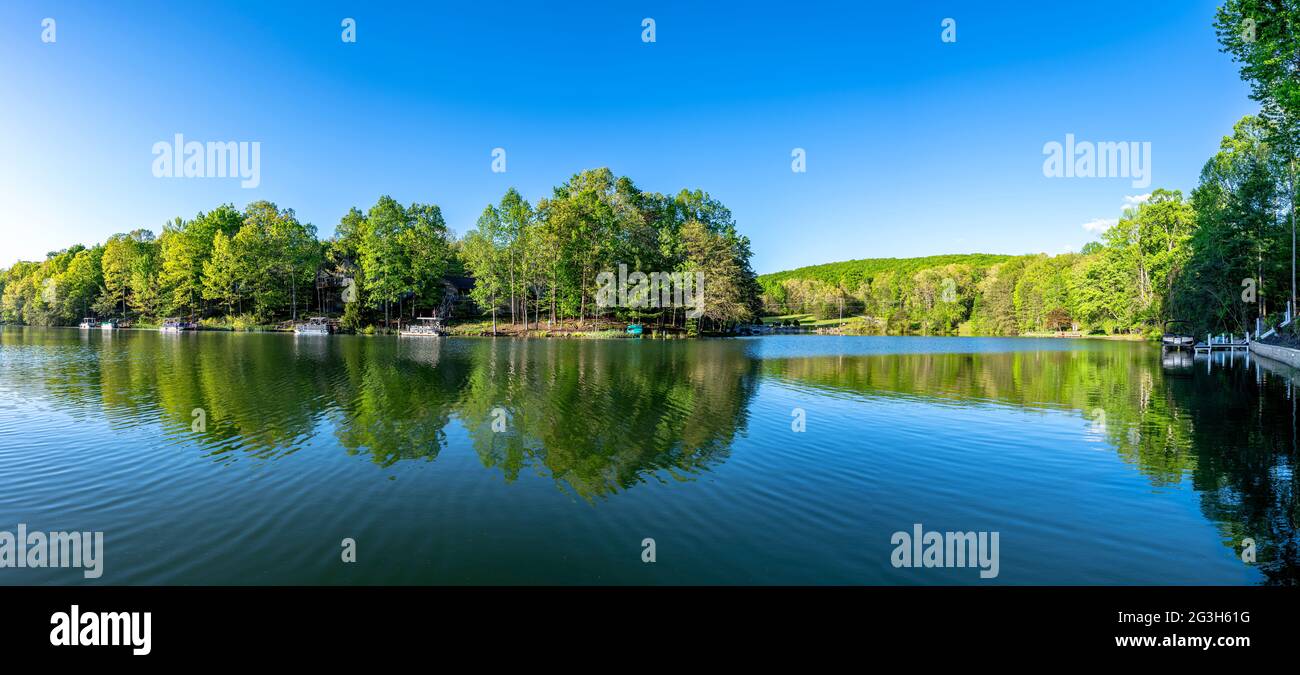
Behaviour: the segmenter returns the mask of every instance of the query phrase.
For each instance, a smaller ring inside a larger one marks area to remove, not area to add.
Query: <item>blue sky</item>
[[[1125,197],[1163,186],[1190,192],[1202,166],[1237,119],[1258,109],[1213,35],[1214,0],[1067,3],[683,2],[608,0],[600,2],[493,3],[251,2],[195,3],[4,2],[0,17],[0,266],[139,227],[161,231],[164,222],[227,202],[275,201],[328,235],[350,206],[369,207],[379,195],[438,204],[457,235],[470,228],[481,209],[514,185],[534,202],[576,171],[605,165],[654,192],[701,187],[728,205],[753,244],[755,270],[766,272],[844,259],[966,252],[1025,253],[1074,251],[1096,235],[1082,224],[1119,216]],[[261,185],[245,190],[236,179],[168,179],[153,177],[153,145],[180,133],[188,140],[261,142]],[[1141,190],[1124,178],[1056,179],[1043,176],[1043,145],[1071,133],[1081,140],[1150,142],[1153,181]],[[941,42],[941,21],[950,17],[957,22],[957,43]],[[807,173],[791,172],[791,150],[807,151]],[[340,40],[345,16],[357,21],[357,43]],[[492,148],[507,152],[507,172],[491,172]],[[644,17],[656,19],[656,43],[640,41]],[[57,42],[41,42],[41,21],[55,18]]]

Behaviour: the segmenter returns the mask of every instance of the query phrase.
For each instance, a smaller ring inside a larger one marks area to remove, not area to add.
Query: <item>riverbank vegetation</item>
[[[467,236],[454,240],[437,205],[417,203],[405,205],[385,195],[366,211],[354,207],[340,219],[332,238],[321,241],[313,224],[300,222],[293,211],[262,200],[239,209],[229,204],[166,224],[158,236],[146,228],[114,235],[102,244],[72,247],[49,254],[43,262],[20,262],[0,273],[0,321],[35,325],[70,325],[89,315],[150,323],[166,316],[191,316],[205,328],[248,330],[313,313],[339,315],[344,327],[361,330],[429,314],[449,318],[456,308],[469,323],[490,315],[493,333],[498,332],[497,319],[524,330],[591,331],[612,321],[653,321],[660,329],[687,329],[685,309],[632,310],[596,306],[597,274],[625,264],[636,271],[705,272],[709,300],[700,321],[716,326],[753,319],[760,306],[748,239],[739,233],[729,210],[702,190],[683,190],[672,197],[640,190],[627,177],[617,177],[607,168],[578,173],[534,206],[511,188],[496,205],[489,205]]]
[[[1157,189],[1145,204],[1128,212],[1097,241],[1076,254],[1012,256],[976,255],[902,259],[872,259],[816,266],[761,278],[765,309],[776,314],[811,313],[815,318],[864,317],[853,324],[864,332],[897,333],[1011,335],[1055,331],[1126,333],[1157,325],[1167,313],[1178,271],[1185,265],[1188,235],[1194,228],[1193,208],[1180,193]]]

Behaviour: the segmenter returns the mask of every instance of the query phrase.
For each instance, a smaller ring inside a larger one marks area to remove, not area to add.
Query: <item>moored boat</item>
[[[102,330],[110,331],[117,328],[117,323],[114,319],[110,319],[100,322],[98,327]]]
[[[310,317],[304,322],[295,324],[293,329],[295,334],[302,335],[327,335],[333,332],[333,325],[327,317]]]
[[[1195,337],[1188,332],[1191,326],[1188,322],[1180,320],[1170,320],[1165,323],[1164,330],[1161,340],[1162,349],[1167,351],[1176,350],[1192,350],[1195,346]]]
[[[168,333],[175,333],[190,330],[195,330],[196,326],[194,323],[181,320],[177,318],[172,318],[164,321],[158,331]]]
[[[99,327],[99,323],[97,319],[91,317],[87,317],[82,319],[78,326],[81,329],[94,329]]]
[[[399,330],[399,336],[420,337],[438,337],[444,334],[440,318],[436,317],[419,317],[416,324],[412,324]]]

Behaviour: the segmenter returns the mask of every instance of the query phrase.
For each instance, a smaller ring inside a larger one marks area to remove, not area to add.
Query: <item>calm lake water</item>
[[[1277,584],[1298,580],[1295,372],[1240,355],[1164,364],[1159,349],[1147,344],[1041,339],[787,336],[701,341],[441,339],[263,334],[116,332],[6,327],[0,330],[0,529],[104,531],[104,584]],[[1000,532],[1000,575],[983,581],[975,569],[910,569],[891,566],[891,535],[918,522],[928,530]],[[0,584],[86,583],[78,569],[0,569]],[[1246,565],[1238,554],[1244,537],[1256,540],[1257,562]],[[357,563],[339,560],[345,537],[356,541]],[[656,563],[641,562],[644,538],[655,539]],[[206,413],[206,432],[191,429],[197,407]],[[796,407],[806,415],[806,431],[792,431]]]

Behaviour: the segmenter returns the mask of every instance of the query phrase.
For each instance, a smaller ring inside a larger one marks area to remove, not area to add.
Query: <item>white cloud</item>
[[[1113,219],[1097,218],[1082,224],[1082,228],[1089,232],[1096,233],[1100,233],[1117,224],[1118,219]]]
[[[1147,194],[1125,196],[1122,208],[1125,209],[1134,208],[1150,200],[1152,193],[1145,193]]]

